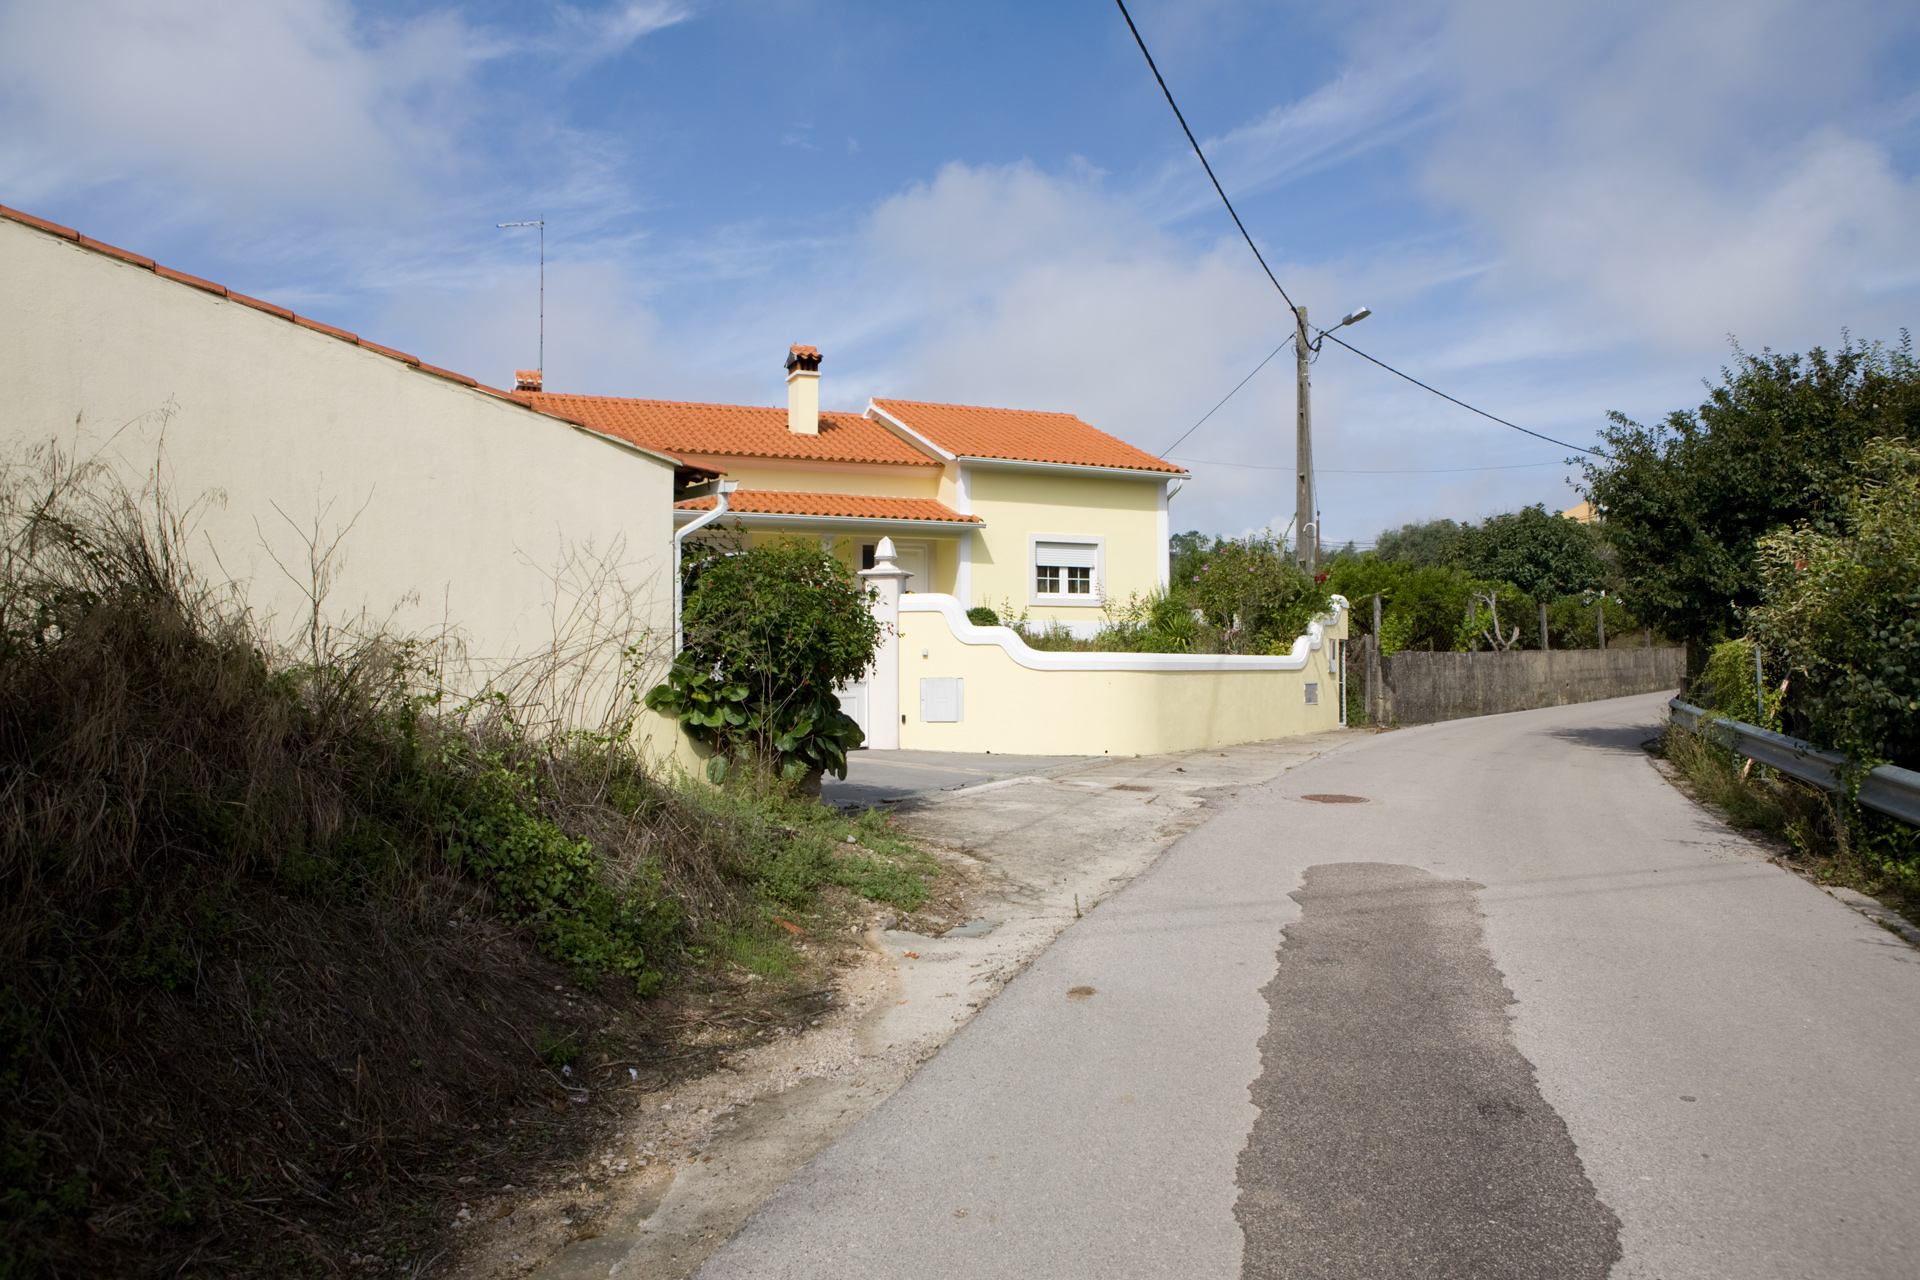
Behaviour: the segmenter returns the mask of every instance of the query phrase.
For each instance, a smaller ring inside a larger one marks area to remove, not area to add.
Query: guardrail
[[[1850,763],[1844,755],[1755,726],[1714,716],[1708,711],[1675,698],[1669,704],[1672,722],[1707,736],[1743,756],[1831,793],[1845,790],[1840,776]],[[1856,798],[1860,804],[1920,826],[1920,772],[1885,764],[1871,770],[1862,781]]]

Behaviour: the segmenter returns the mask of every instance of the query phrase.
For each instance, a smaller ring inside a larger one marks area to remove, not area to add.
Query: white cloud
[[[1502,258],[1485,283],[1506,298],[1531,298],[1588,338],[1700,350],[1718,345],[1729,331],[1778,346],[1832,339],[1841,324],[1866,327],[1890,318],[1872,296],[1888,278],[1911,280],[1920,269],[1920,250],[1909,230],[1920,218],[1920,184],[1895,170],[1885,145],[1858,127],[1873,122],[1870,52],[1857,33],[1874,29],[1888,38],[1914,21],[1889,4],[1805,2],[1523,6],[1466,0],[1450,7],[1437,39],[1456,106],[1427,169],[1428,189],[1494,238]]]
[[[1209,161],[1231,196],[1245,195],[1290,182],[1393,143],[1430,121],[1436,112],[1432,48],[1419,44],[1363,65],[1356,64],[1299,101],[1278,104],[1260,118],[1201,142]],[[1217,198],[1192,152],[1183,146],[1157,172],[1139,197],[1160,221],[1215,208]]]
[[[690,10],[670,0],[643,0],[594,9],[559,6],[551,26],[531,34],[491,32],[446,9],[401,22],[381,21],[344,0],[138,0],[0,0],[0,182],[23,203],[38,195],[126,183],[173,192],[171,204],[330,217],[427,210],[461,190],[489,180],[476,168],[503,161],[497,146],[473,146],[470,134],[492,105],[475,88],[477,72],[495,59],[533,52],[564,71],[616,55],[645,35],[686,20]],[[550,178],[556,168],[549,138],[542,138]],[[592,141],[575,134],[563,139],[593,149]]]
[[[439,170],[457,120],[448,106],[477,54],[469,32],[445,14],[378,30],[363,29],[342,0],[278,0],[237,5],[215,0],[71,0],[55,5],[16,0],[0,8],[0,115],[10,141],[0,155],[0,178],[15,190],[109,183],[135,177],[159,177],[178,187],[203,189],[212,201],[339,207],[406,196],[419,173]]]

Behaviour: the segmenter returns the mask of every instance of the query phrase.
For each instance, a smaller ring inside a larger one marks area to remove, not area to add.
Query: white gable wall
[[[176,501],[223,490],[225,505],[209,505],[198,523],[226,576],[244,583],[255,611],[272,615],[282,636],[296,631],[306,601],[274,560],[303,575],[309,553],[298,533],[353,527],[341,543],[342,567],[325,609],[337,619],[365,611],[406,631],[438,631],[445,621],[464,633],[471,656],[493,665],[542,649],[578,601],[555,581],[569,561],[616,562],[620,578],[639,591],[653,634],[670,638],[672,467],[659,458],[368,350],[11,221],[0,219],[0,379],[11,405],[0,422],[0,450],[10,457],[51,439],[83,456],[100,453],[135,478],[152,472],[158,449]]]

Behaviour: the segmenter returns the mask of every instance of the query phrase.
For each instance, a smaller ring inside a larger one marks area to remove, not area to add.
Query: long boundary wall
[[[1683,647],[1454,653],[1403,652],[1386,657],[1376,668],[1385,678],[1377,679],[1369,714],[1378,723],[1417,724],[1590,701],[1680,688],[1685,681],[1686,655]],[[1356,677],[1367,664],[1354,662]]]

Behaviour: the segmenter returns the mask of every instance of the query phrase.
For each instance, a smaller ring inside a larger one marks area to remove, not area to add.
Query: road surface
[[[1920,1267],[1920,952],[1766,858],[1672,789],[1639,748],[1660,720],[1663,698],[1648,696],[1429,726],[1368,737],[1233,797],[1149,871],[1068,930],[899,1092],[799,1173],[696,1273],[705,1280],[763,1277],[1559,1277],[1916,1277]]]

